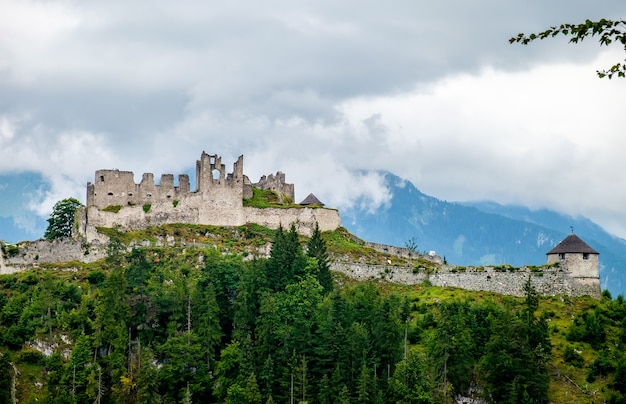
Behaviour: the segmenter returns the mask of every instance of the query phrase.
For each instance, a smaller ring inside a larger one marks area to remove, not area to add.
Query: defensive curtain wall
[[[524,296],[523,284],[530,278],[535,289],[542,295],[558,295],[577,296],[588,295],[596,298],[600,297],[599,279],[582,279],[575,276],[566,268],[554,264],[538,267],[529,267],[515,268],[503,266],[499,267],[462,267],[451,265],[443,265],[439,256],[420,255],[403,248],[367,243],[366,245],[388,255],[388,265],[376,265],[349,261],[340,258],[332,262],[330,269],[359,280],[379,280],[408,285],[419,284],[426,282],[435,286],[452,287],[478,291],[490,291],[503,294],[518,296]],[[106,244],[97,242],[87,244],[78,239],[64,239],[50,242],[46,240],[20,243],[18,253],[10,257],[5,254],[0,254],[0,274],[12,273],[39,267],[45,268],[46,264],[72,261],[93,262],[106,256]],[[167,236],[148,241],[136,242],[128,246],[129,250],[135,247],[168,246],[183,248],[194,244],[174,236]],[[440,265],[436,270],[429,271],[418,266],[408,264],[406,259],[395,261],[399,258],[418,257]],[[269,255],[271,245],[265,245],[252,252],[248,257]],[[197,261],[202,262],[201,251]],[[197,244],[205,248],[210,246]],[[398,261],[406,264],[398,265]],[[69,265],[68,270],[74,269]]]
[[[386,280],[395,283],[412,285],[426,282],[434,286],[451,287],[477,291],[487,291],[516,296],[523,296],[525,292],[523,288],[529,277],[532,284],[539,294],[548,296],[553,295],[583,296],[588,295],[596,298],[600,297],[599,282],[586,282],[575,278],[566,270],[556,267],[547,266],[543,267],[504,268],[500,267],[461,267],[444,265],[438,270],[431,272],[413,267],[400,267],[389,265],[369,265],[347,262],[337,262],[332,265],[332,269],[359,280],[376,279]]]
[[[203,153],[196,164],[196,189],[191,191],[188,174],[178,175],[178,185],[174,185],[174,175],[162,174],[160,182],[156,184],[152,173],[143,174],[141,182],[136,185],[133,172],[114,170],[96,170],[94,183],[87,183],[86,207],[77,215],[78,234],[88,240],[106,241],[106,237],[97,232],[96,227],[118,228],[122,230],[135,230],[158,225],[178,223],[203,224],[222,226],[240,226],[250,222],[271,228],[288,227],[293,223],[301,234],[310,235],[317,222],[321,231],[333,230],[341,226],[338,210],[319,207],[268,208],[244,207],[243,200],[253,197],[253,187],[275,191],[281,200],[294,202],[294,186],[285,182],[285,175],[279,171],[276,175],[263,176],[258,183],[252,183],[243,173],[243,155],[235,162],[231,173],[227,173],[220,156]]]

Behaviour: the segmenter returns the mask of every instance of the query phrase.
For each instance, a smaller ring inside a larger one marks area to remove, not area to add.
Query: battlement
[[[95,181],[87,183],[87,206],[102,208],[113,205],[128,206],[150,204],[164,200],[176,200],[190,193],[189,175],[183,173],[178,176],[178,186],[174,186],[174,176],[170,174],[162,174],[159,184],[155,184],[153,173],[144,173],[139,184],[134,183],[134,172],[114,170],[98,170],[95,174]]]
[[[105,169],[96,171],[94,182],[87,184],[87,205],[103,209],[109,206],[128,206],[143,205],[176,200],[180,200],[191,195],[189,176],[183,173],[178,176],[178,187],[174,182],[174,174],[163,174],[158,184],[154,182],[154,173],[144,173],[139,184],[134,183],[134,172]],[[211,194],[213,190],[221,188],[230,188],[234,197],[242,198],[245,179],[243,173],[243,155],[235,162],[232,173],[227,173],[225,167],[221,162],[221,157],[203,152],[200,159],[196,163],[196,190],[192,193]]]

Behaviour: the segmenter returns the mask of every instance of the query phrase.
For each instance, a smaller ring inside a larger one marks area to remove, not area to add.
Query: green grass
[[[281,208],[285,209],[290,208],[304,208],[301,205],[292,203],[291,199],[286,197],[284,202],[282,202],[279,196],[275,191],[269,190],[265,190],[254,187],[252,187],[253,193],[253,197],[248,199],[243,199],[243,207],[268,208]]]
[[[121,207],[121,205],[110,205],[102,209],[101,210],[101,211],[108,212],[117,213],[120,211]]]
[[[6,257],[10,258],[15,256],[19,254],[19,249],[18,245],[13,244],[9,244],[2,242],[0,242],[0,246],[2,251],[2,254]]]

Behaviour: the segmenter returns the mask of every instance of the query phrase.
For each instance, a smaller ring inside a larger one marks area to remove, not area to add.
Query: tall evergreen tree
[[[523,309],[515,313],[504,311],[497,314],[493,324],[491,336],[486,348],[479,367],[483,376],[483,384],[486,392],[491,396],[494,401],[502,403],[518,403],[528,399],[538,403],[548,403],[549,376],[547,366],[551,352],[547,323],[545,318],[537,317],[535,313],[538,307],[538,299],[537,294],[529,279],[525,286],[526,296]]]
[[[307,268],[307,261],[299,241],[297,231],[293,223],[289,232],[285,233],[281,226],[277,231],[272,246],[270,257],[267,263],[266,269],[268,285],[272,291],[281,291],[285,289],[286,285],[296,282],[304,276]]]
[[[321,235],[318,224],[317,222],[315,228],[307,246],[307,254],[309,257],[317,259],[317,277],[320,284],[324,289],[324,295],[333,290],[333,281],[330,272],[329,258],[328,256],[326,244]]]
[[[13,370],[10,363],[8,359],[4,354],[0,353],[0,402],[5,403],[11,402],[11,394],[12,376]]]
[[[397,366],[389,382],[389,393],[393,402],[400,403],[428,404],[433,402],[430,381],[426,375],[424,362],[420,356],[416,351],[410,350],[407,355]]]

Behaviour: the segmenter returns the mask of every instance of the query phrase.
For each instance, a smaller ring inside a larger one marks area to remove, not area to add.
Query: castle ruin
[[[115,228],[123,231],[141,229],[151,226],[180,223],[222,226],[241,226],[251,222],[269,228],[288,227],[294,224],[300,233],[309,236],[317,223],[322,231],[334,230],[341,226],[338,210],[322,208],[322,203],[311,194],[299,205],[290,204],[294,199],[294,185],[285,182],[285,175],[281,172],[261,177],[259,182],[253,184],[243,172],[243,155],[234,163],[232,172],[228,173],[220,157],[203,152],[196,164],[196,187],[192,192],[188,175],[180,174],[176,185],[172,174],[164,174],[157,185],[151,172],[143,174],[141,182],[136,185],[132,171],[98,170],[93,183],[88,183],[86,205],[77,212],[77,237],[60,240],[27,242],[19,246],[19,254],[10,256],[0,252],[0,274],[22,271],[47,263],[79,261],[92,262],[105,257],[107,237],[98,232],[98,227]],[[516,269],[509,266],[463,267],[445,264],[438,256],[420,256],[438,265],[436,270],[428,271],[405,259],[398,265],[394,258],[412,258],[414,253],[408,249],[364,242],[365,246],[385,254],[389,257],[386,264],[375,264],[338,257],[331,265],[332,270],[360,280],[379,279],[405,284],[416,284],[427,282],[435,286],[454,287],[520,296],[524,294],[524,284],[530,277],[539,294],[601,297],[599,274],[599,254],[573,233],[547,253],[547,265],[539,267],[530,266]],[[254,197],[254,188],[275,191],[281,203],[290,207],[274,208],[259,208],[245,205],[244,201]],[[166,240],[158,240],[155,245],[184,246],[187,242],[168,235]],[[153,242],[146,240],[140,245],[151,246]],[[265,254],[270,249],[264,247]]]
[[[240,226],[250,222],[271,228],[288,227],[294,223],[301,234],[310,235],[317,222],[321,231],[333,230],[341,226],[339,212],[334,209],[304,207],[276,208],[260,208],[244,206],[244,200],[253,198],[253,187],[276,192],[281,203],[291,203],[294,199],[294,185],[285,182],[285,174],[279,171],[275,175],[263,176],[258,183],[252,183],[244,173],[242,155],[234,163],[232,172],[228,174],[220,156],[203,153],[196,163],[196,190],[191,190],[189,176],[185,174],[178,175],[178,186],[172,174],[163,174],[158,185],[152,173],[144,173],[140,183],[134,183],[134,172],[114,169],[96,170],[94,182],[87,184],[86,206],[78,215],[78,235],[87,239],[104,241],[106,237],[98,233],[97,227],[117,228],[121,230],[135,230],[158,225],[178,223],[201,224],[221,226]]]

